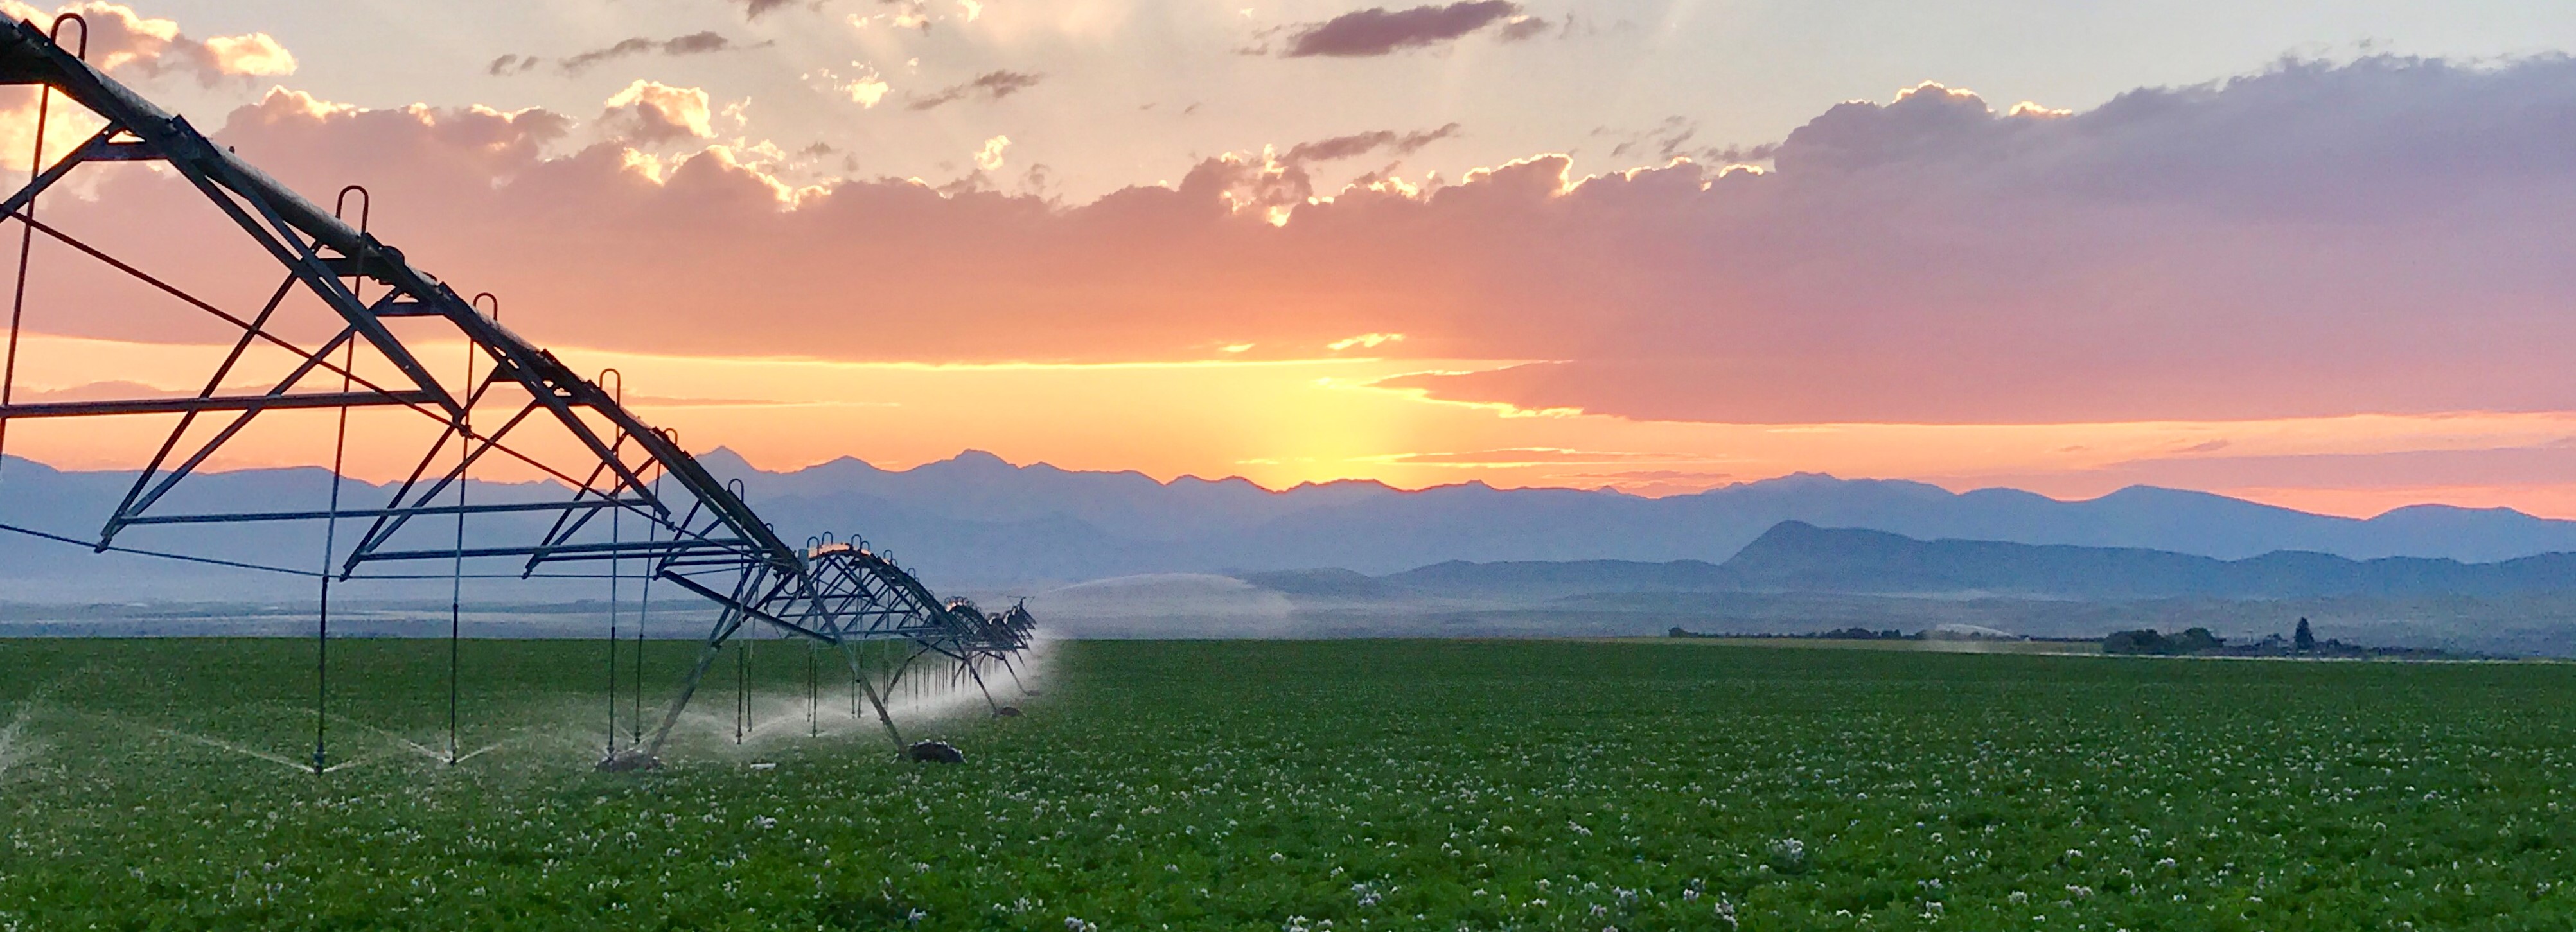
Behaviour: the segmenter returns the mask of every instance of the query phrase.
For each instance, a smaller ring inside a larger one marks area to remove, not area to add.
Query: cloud
[[[203,47],[212,59],[214,72],[227,75],[272,76],[292,74],[296,68],[295,58],[275,40],[263,32],[236,36],[215,36],[204,41]]]
[[[726,36],[709,30],[661,40],[640,37],[630,38],[606,47],[583,52],[561,59],[557,65],[567,73],[577,73],[600,63],[637,55],[654,54],[672,57],[718,52],[742,48]],[[496,61],[494,74],[500,73]]]
[[[1552,28],[1549,22],[1535,16],[1513,16],[1506,20],[1497,35],[1503,42],[1518,42],[1544,35]]]
[[[1720,162],[1761,161],[1770,158],[1770,149],[1746,150],[1693,146],[1699,127],[1697,122],[1681,116],[1670,116],[1653,127],[1642,131],[1615,133],[1605,128],[1594,132],[1594,136],[1606,136],[1619,140],[1610,151],[1611,158],[1652,158],[1667,162],[1679,158]]]
[[[1335,160],[1354,157],[1383,149],[1397,155],[1409,155],[1433,142],[1458,136],[1459,124],[1453,122],[1433,130],[1402,133],[1386,130],[1327,138],[1294,146],[1281,159],[1286,162],[1298,163]]]
[[[925,34],[931,33],[934,22],[945,21],[960,21],[970,23],[977,21],[986,7],[985,3],[962,0],[957,5],[962,17],[941,17],[934,14],[928,0],[878,0],[877,5],[882,12],[848,14],[844,20],[854,29],[869,29],[880,23],[899,29],[916,29]]]
[[[1385,333],[1371,332],[1344,338],[1327,344],[1328,349],[1338,352],[1353,348],[1374,349],[1384,344],[1401,343],[1407,336],[1401,333]]]
[[[247,79],[291,74],[297,66],[293,55],[265,32],[192,40],[174,20],[145,17],[119,3],[91,2],[64,5],[59,11],[80,13],[87,23],[87,62],[129,83],[173,76],[191,77],[201,86],[247,85]],[[38,99],[32,88],[24,85],[0,90],[0,150],[19,154],[0,161],[0,174],[24,176],[24,156],[31,148]],[[50,109],[46,127],[51,155],[58,156],[64,147],[97,129],[102,123],[83,110],[58,104]],[[14,0],[0,0],[0,14],[11,22],[28,21],[50,26],[57,14]],[[66,41],[78,45],[82,27],[66,25],[62,34]]]
[[[130,78],[184,73],[209,86],[227,78],[276,76],[294,73],[297,64],[292,54],[267,33],[219,36],[201,41],[186,36],[174,20],[145,17],[123,4],[93,1],[62,6],[60,12],[78,12],[87,24],[87,60],[107,72]],[[52,24],[55,14],[17,0],[0,0],[0,13],[12,21],[31,20],[41,24]],[[64,39],[75,42],[80,27],[65,27]]]
[[[1174,184],[1136,186],[1084,203],[883,178],[797,188],[749,152],[711,145],[702,91],[638,84],[603,120],[632,122],[610,141],[562,152],[570,120],[542,111],[341,108],[282,91],[231,115],[220,141],[317,197],[355,179],[375,191],[377,228],[445,280],[502,294],[533,333],[632,350],[821,356],[896,361],[1205,359],[1212,340],[1312,352],[1356,334],[1407,334],[1369,355],[1462,363],[1364,388],[1524,410],[1574,408],[1646,422],[1979,424],[2252,419],[2392,413],[2576,409],[2576,373],[2556,356],[2576,339],[2576,273],[2559,259],[2575,246],[2576,60],[2539,58],[2476,66],[2400,57],[2290,64],[2212,85],[2137,90],[2072,115],[2000,106],[1947,86],[1831,108],[1778,142],[1762,174],[1687,161],[1585,176],[1568,156],[1540,155],[1440,180],[1327,190],[1285,156],[1236,152],[1202,159]],[[256,293],[268,283],[230,280],[161,214],[128,206],[127,193],[194,194],[154,173],[106,168],[97,201],[49,200],[46,210],[171,266],[180,279]],[[83,334],[169,339],[106,303],[101,311],[44,323]],[[50,274],[35,283],[63,303],[82,298],[71,276]],[[2254,432],[2229,429],[2230,455],[2252,448]]]
[[[702,88],[674,87],[647,80],[639,79],[604,102],[605,110],[599,119],[600,126],[617,138],[648,146],[667,142],[713,138],[711,100]]]
[[[487,65],[486,73],[495,76],[510,76],[532,70],[542,64],[541,60],[533,56],[525,56],[517,54],[505,54],[497,57]]]
[[[990,101],[997,101],[1036,86],[1043,79],[1043,75],[1005,70],[996,70],[982,74],[971,80],[945,88],[928,96],[914,99],[908,105],[908,109],[920,112],[962,100],[977,98]]]
[[[986,140],[973,156],[974,164],[983,172],[999,171],[1004,162],[1003,154],[1012,141],[1007,136],[997,135]]]
[[[1466,467],[1521,466],[1548,464],[1593,465],[1663,462],[1702,462],[1706,457],[1676,453],[1602,451],[1541,447],[1537,448],[1510,448],[1457,452],[1436,452],[1400,454],[1382,458],[1386,462],[1410,464]],[[1673,474],[1665,472],[1658,477],[1668,478]]]
[[[792,5],[795,0],[730,0],[743,7],[746,19],[757,19],[769,13]]]
[[[2100,471],[2123,482],[2190,488],[2310,488],[2349,489],[2438,486],[2488,487],[2563,484],[2576,464],[2576,450],[2553,446],[2406,450],[2371,453],[2164,457],[2126,461],[2106,466]]]
[[[873,66],[854,62],[860,71],[852,76],[845,76],[828,68],[818,69],[803,76],[810,85],[838,96],[843,96],[865,109],[871,109],[881,102],[891,90],[891,86]]]
[[[1372,8],[1339,15],[1323,22],[1296,27],[1292,31],[1282,57],[1332,56],[1337,57],[1369,57],[1452,41],[1496,23],[1514,20],[1522,11],[1518,5],[1507,0],[1464,0],[1443,6],[1421,6],[1400,10]],[[1506,39],[1526,38],[1527,34],[1514,34],[1518,22],[1506,26]]]

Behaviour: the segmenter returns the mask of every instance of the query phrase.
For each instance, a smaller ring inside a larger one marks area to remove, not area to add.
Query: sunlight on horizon
[[[1137,471],[1160,480],[1241,476],[1269,489],[1358,478],[1410,489],[1479,481],[1498,487],[1610,488],[1653,497],[1801,473],[1923,481],[1956,491],[2007,485],[2063,499],[2092,498],[2134,483],[2192,488],[2325,513],[2363,517],[2421,501],[2576,516],[2576,485],[2399,481],[2326,487],[2278,481],[2297,457],[2362,458],[2427,451],[2538,450],[2576,432],[2576,415],[2549,413],[2378,415],[2250,421],[2016,425],[1720,424],[1577,414],[1541,416],[1491,403],[1445,401],[1373,383],[1423,371],[1475,371],[1510,361],[1353,359],[930,364],[674,356],[567,347],[557,353],[579,371],[621,370],[628,404],[700,454],[724,446],[767,471],[792,470],[850,455],[890,469],[944,460],[965,449],[984,449],[1017,464],[1047,463],[1068,470]],[[200,371],[223,347],[30,335],[22,358],[22,401],[108,381],[143,383],[160,371]],[[133,468],[163,437],[171,416],[137,416],[79,421],[23,420],[13,425],[9,452],[68,469]],[[328,411],[267,413],[208,465],[216,469],[328,464]],[[382,482],[408,472],[437,423],[408,411],[356,412],[348,472]],[[428,342],[415,348],[428,360],[457,359],[459,345]],[[536,474],[496,462],[477,475],[522,481]],[[248,364],[234,381],[255,391],[264,372]]]

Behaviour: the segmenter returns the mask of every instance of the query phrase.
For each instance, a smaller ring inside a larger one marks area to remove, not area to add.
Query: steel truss
[[[364,199],[356,226],[314,204],[94,67],[30,21],[0,31],[0,84],[38,85],[89,110],[106,124],[0,203],[0,217],[238,329],[230,350],[192,397],[11,403],[25,288],[23,253],[8,346],[8,374],[0,377],[0,445],[12,419],[176,414],[177,422],[90,544],[105,552],[131,527],[269,522],[365,522],[344,556],[335,548],[322,572],[326,625],[329,580],[398,577],[400,568],[440,560],[461,578],[464,559],[516,558],[522,578],[552,567],[645,562],[649,577],[702,595],[719,610],[699,655],[648,744],[610,753],[602,768],[649,766],[727,640],[752,621],[844,651],[854,679],[891,735],[901,742],[881,695],[925,657],[982,685],[984,669],[1009,666],[1026,646],[1033,622],[1023,607],[988,616],[966,601],[943,603],[906,570],[862,545],[828,542],[788,545],[743,499],[662,432],[624,408],[615,394],[500,324],[496,299],[490,313],[436,278],[366,231]],[[410,411],[439,425],[439,434],[384,503],[362,508],[333,506],[325,510],[172,512],[167,496],[264,412],[336,408],[356,408]],[[255,313],[230,312],[36,218],[38,197],[85,165],[154,162],[184,178],[279,266],[284,278]],[[564,501],[469,503],[462,493],[471,470],[491,459],[534,470],[573,490]],[[447,326],[470,347],[466,377],[443,376],[422,361],[390,325]],[[320,300],[339,320],[338,332],[317,344],[290,341],[273,327],[282,304],[298,290]],[[263,393],[223,389],[253,347],[288,354],[292,367]],[[466,544],[466,517],[508,514],[550,522],[534,539]],[[451,547],[396,547],[399,532],[428,517],[451,518],[459,525]],[[539,455],[515,440],[543,430],[573,441],[574,457]],[[644,539],[602,535],[602,516],[643,523]],[[359,372],[360,349],[391,376]],[[510,413],[496,421],[475,412],[496,405]],[[899,663],[865,663],[862,657],[900,655]]]

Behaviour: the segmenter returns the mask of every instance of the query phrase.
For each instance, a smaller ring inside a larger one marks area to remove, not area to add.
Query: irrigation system
[[[497,298],[464,295],[368,232],[369,195],[353,184],[326,211],[85,61],[87,22],[66,13],[48,30],[26,21],[0,31],[0,83],[40,87],[29,182],[0,205],[21,234],[5,361],[0,361],[0,453],[12,420],[174,415],[176,421],[93,539],[4,524],[0,529],[88,547],[309,577],[318,584],[316,705],[326,698],[332,585],[358,579],[454,579],[450,608],[451,762],[463,579],[504,574],[467,571],[508,560],[518,576],[578,576],[672,585],[712,604],[716,621],[649,738],[639,709],[623,749],[613,713],[602,769],[649,768],[727,643],[753,622],[837,651],[889,736],[902,743],[885,699],[905,676],[971,681],[996,708],[985,673],[1015,670],[1035,624],[1023,606],[988,614],[966,600],[941,600],[909,572],[861,540],[818,538],[793,546],[747,504],[741,484],[720,481],[678,444],[622,405],[622,379],[612,370],[589,380],[501,324]],[[33,247],[40,237],[238,332],[193,395],[18,402],[13,400]],[[83,168],[152,163],[183,179],[272,261],[280,281],[263,306],[231,311],[39,219],[39,197]],[[172,494],[263,414],[316,409],[338,411],[330,495],[321,508],[262,511],[179,509]],[[120,533],[159,525],[240,525],[255,522],[320,523],[324,540],[319,564],[309,570],[119,545]],[[385,501],[342,500],[351,411],[378,408],[427,420],[433,438]],[[516,475],[548,478],[558,493],[539,500],[469,500],[473,471],[505,464]],[[105,123],[49,161],[45,133],[56,95]],[[317,341],[278,324],[281,307],[297,294],[320,300],[333,333]],[[463,343],[464,365],[433,365],[416,347]],[[327,768],[326,715],[316,714],[315,771]],[[259,369],[260,391],[234,387]]]

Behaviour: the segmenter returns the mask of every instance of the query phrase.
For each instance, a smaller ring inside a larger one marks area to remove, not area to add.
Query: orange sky
[[[2156,477],[2157,466],[2223,458],[2368,457],[2399,451],[2477,451],[2543,447],[2576,433],[2576,414],[2479,414],[2043,425],[1723,424],[1648,420],[1437,400],[1375,383],[1411,373],[1498,364],[1371,357],[1108,364],[869,364],[807,359],[693,357],[553,347],[582,372],[615,368],[624,375],[629,404],[654,424],[677,429],[690,450],[730,447],[765,469],[788,469],[849,455],[898,469],[981,447],[1016,463],[1048,462],[1068,469],[1135,470],[1157,477],[1242,475],[1268,487],[1365,477],[1407,488],[1478,480],[1499,486],[1606,486],[1646,495],[1672,494],[1806,470],[1855,477],[1915,477],[1956,489],[2008,484],[2060,497],[2087,497]],[[37,336],[26,345],[20,398],[77,397],[60,390],[116,379],[181,391],[166,373],[199,371],[222,347]],[[2202,483],[2209,490],[2326,513],[2365,515],[2428,500],[2576,516],[2576,487],[2542,484],[2305,487]],[[172,419],[148,417],[17,422],[10,451],[60,466],[109,469],[138,463]],[[327,462],[330,413],[272,413],[213,462],[219,468]],[[364,412],[354,420],[351,472],[378,479],[399,477],[429,434],[417,414]],[[418,348],[431,361],[458,358],[457,344],[425,343]],[[261,366],[250,366],[239,381],[254,384]]]

